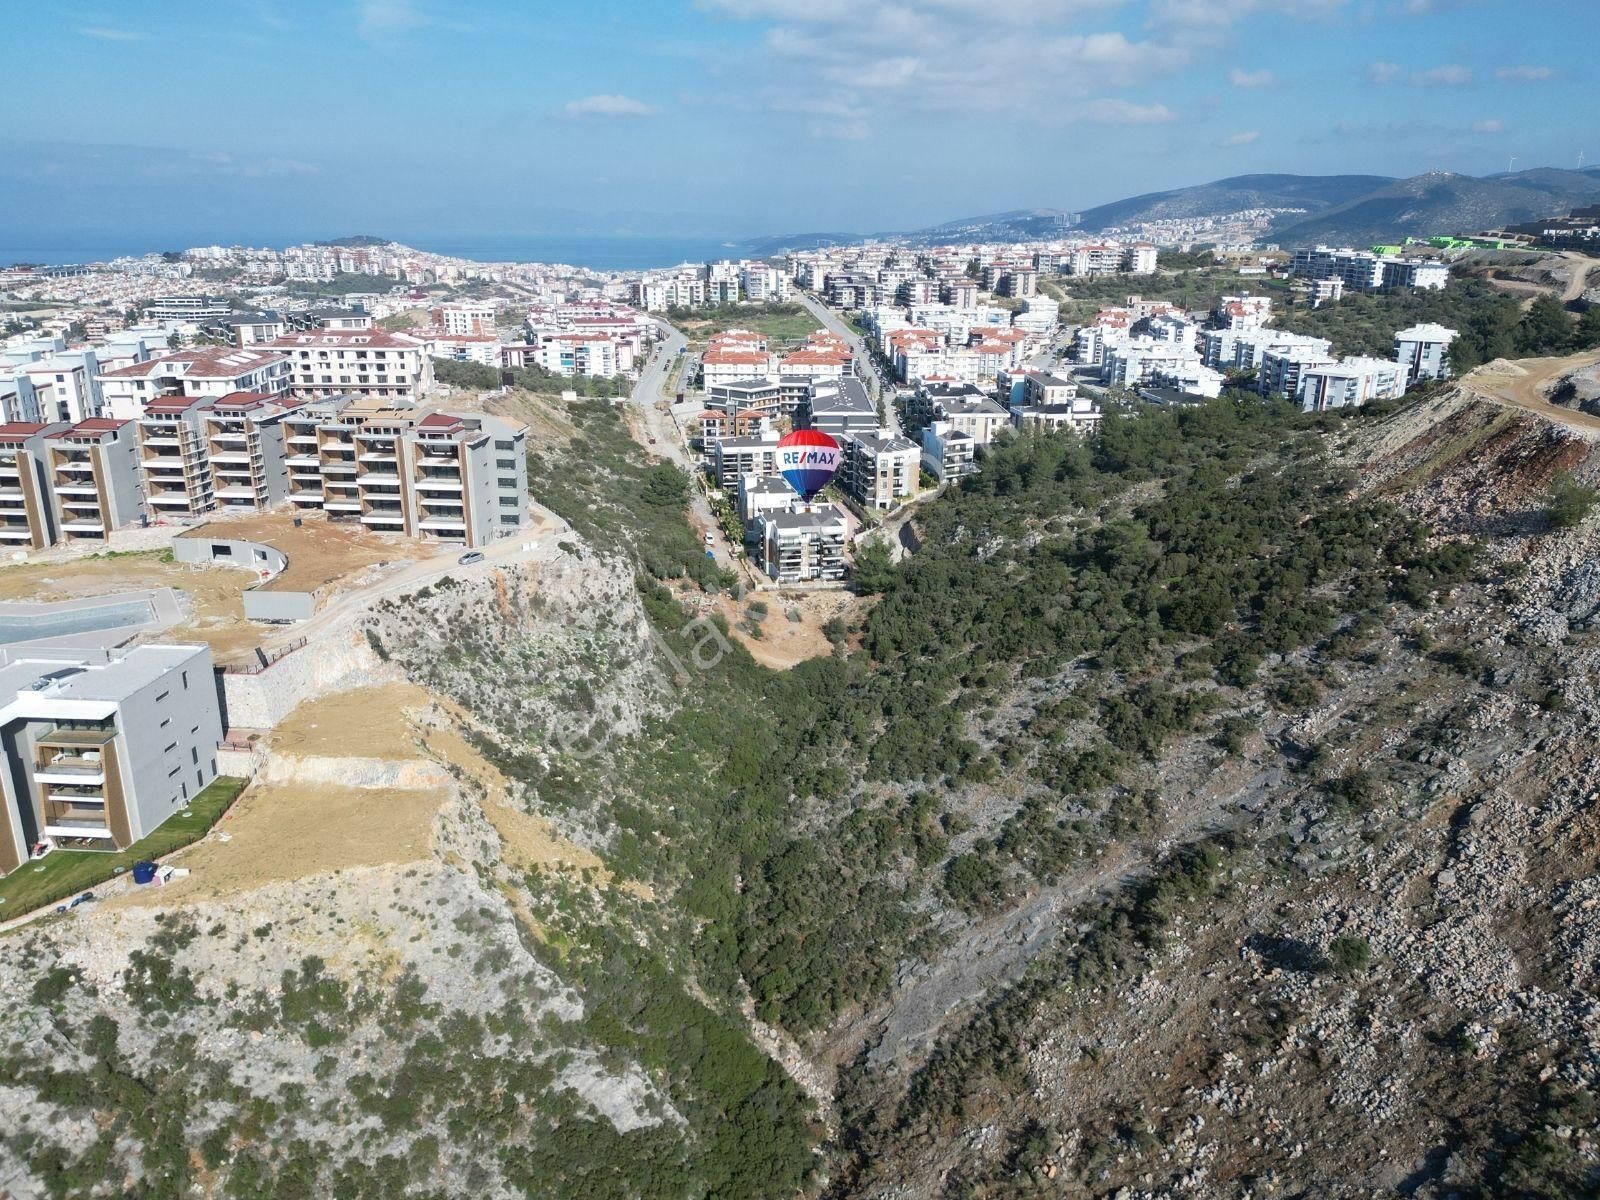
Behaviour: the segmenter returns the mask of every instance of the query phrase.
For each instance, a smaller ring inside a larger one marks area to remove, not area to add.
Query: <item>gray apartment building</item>
[[[65,423],[12,422],[0,425],[0,549],[38,550],[54,545],[59,536],[55,504],[51,494],[47,472],[46,434],[68,428]]]
[[[306,404],[285,415],[283,425],[289,500],[298,508],[322,508],[331,518],[356,520],[375,530],[478,547],[524,526],[527,512],[526,428],[490,416],[376,407],[362,400],[340,397]]]
[[[847,523],[843,512],[836,505],[812,505],[799,511],[768,512],[758,519],[759,539],[763,569],[778,583],[796,583],[841,580],[845,573],[844,548],[847,535]]]
[[[852,377],[812,382],[806,401],[795,417],[798,425],[827,433],[842,442],[847,435],[875,433],[879,427],[879,416],[864,383]]]
[[[0,875],[28,861],[33,846],[46,840],[71,848],[121,850],[140,840],[189,803],[217,774],[216,751],[224,733],[209,647],[202,645],[146,645],[111,650],[45,645],[0,649],[0,747],[5,763],[0,775]]]
[[[104,418],[92,418],[44,432],[44,472],[59,537],[65,543],[104,543],[111,531],[131,525],[143,517],[144,509],[140,480],[137,428],[134,422]]]

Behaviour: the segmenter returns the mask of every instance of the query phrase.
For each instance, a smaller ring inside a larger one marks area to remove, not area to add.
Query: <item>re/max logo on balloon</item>
[[[779,454],[780,470],[786,470],[811,466],[833,468],[837,463],[840,452],[836,449],[818,447],[781,450]]]

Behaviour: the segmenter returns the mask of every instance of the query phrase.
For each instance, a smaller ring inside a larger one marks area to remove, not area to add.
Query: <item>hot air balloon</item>
[[[812,429],[800,429],[786,435],[777,443],[777,469],[802,500],[809,502],[832,478],[840,464],[841,450],[835,439],[826,433]]]

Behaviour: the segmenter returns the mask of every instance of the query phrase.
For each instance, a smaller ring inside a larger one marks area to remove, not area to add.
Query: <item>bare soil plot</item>
[[[0,568],[0,600],[48,601],[74,599],[142,589],[171,588],[183,593],[187,601],[188,619],[162,633],[165,640],[207,642],[218,660],[254,647],[261,641],[262,628],[244,619],[241,593],[252,577],[241,570],[164,561],[163,551],[150,552],[11,565]]]
[[[172,865],[189,869],[191,874],[160,888],[141,889],[109,903],[170,905],[209,901],[250,891],[272,882],[288,881],[331,870],[413,861],[430,855],[432,821],[448,794],[445,789],[397,791],[291,785],[253,786],[206,839],[167,861]]]
[[[411,562],[437,555],[439,547],[401,536],[371,533],[356,523],[330,521],[324,516],[283,511],[222,518],[179,535],[186,538],[233,538],[259,542],[284,552],[289,564],[281,574],[263,586],[265,590],[319,591],[339,589],[375,566],[392,562]],[[297,515],[303,520],[300,526],[293,524]]]
[[[871,604],[870,599],[842,591],[817,591],[813,592],[752,592],[737,602],[727,595],[718,596],[714,606],[727,620],[733,637],[748,650],[758,663],[773,669],[785,670],[807,660],[831,654],[834,647],[822,628],[836,617],[848,628],[860,624]],[[751,603],[766,604],[768,614],[758,622],[763,632],[760,638],[751,637],[740,624],[751,619]],[[801,619],[796,621],[790,619],[789,612],[797,612]]]

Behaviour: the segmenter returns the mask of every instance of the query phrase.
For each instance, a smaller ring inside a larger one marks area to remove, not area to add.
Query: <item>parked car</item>
[[[479,551],[470,551],[461,555],[458,559],[458,564],[464,566],[473,565],[485,561],[485,555]]]
[[[711,530],[704,533],[704,541],[708,546],[714,545],[715,539],[715,535]]]

